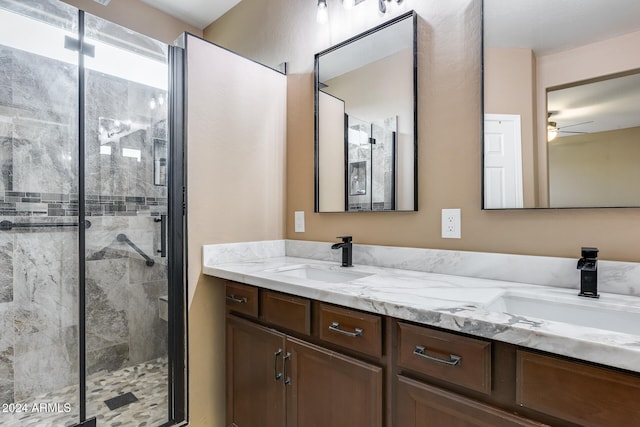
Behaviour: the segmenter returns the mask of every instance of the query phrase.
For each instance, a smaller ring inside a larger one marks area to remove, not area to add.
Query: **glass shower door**
[[[169,128],[169,98],[177,99],[170,111],[179,121],[182,102],[180,91],[169,91],[169,75],[181,81],[181,51],[83,12],[58,0],[0,0],[0,425],[9,427],[133,425],[159,426],[182,422],[185,417],[184,317],[185,291],[183,284],[181,122]]]
[[[91,228],[86,230],[85,265],[86,291],[86,377],[87,417],[97,417],[97,425],[110,425],[117,420],[124,425],[161,425],[167,422],[169,414],[168,385],[168,267],[166,254],[167,172],[169,150],[167,101],[169,76],[168,46],[97,17],[85,13],[84,40],[93,54],[84,58],[84,112],[85,158],[81,216],[91,221]]]
[[[78,29],[78,11],[67,4],[50,1],[19,1],[0,0],[0,406],[0,426],[30,426],[67,425],[78,420],[78,304],[77,300],[78,274],[78,84],[78,55],[64,48],[65,37],[75,37]]]
[[[346,142],[346,189],[347,211],[367,211],[371,210],[372,183],[371,178],[372,157],[371,130],[371,124],[353,116],[349,115],[347,119]]]

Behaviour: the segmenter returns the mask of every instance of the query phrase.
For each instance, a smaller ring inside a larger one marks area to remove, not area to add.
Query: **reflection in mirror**
[[[316,142],[315,212],[407,211],[417,210],[416,159],[416,46],[415,39],[417,16],[411,12],[316,55]]]
[[[548,134],[549,200],[552,207],[640,206],[640,128],[640,72],[629,75],[615,76],[601,80],[583,83],[560,89],[549,90],[547,94]]]
[[[640,188],[633,184],[640,181],[640,57],[636,52],[640,41],[640,3],[636,0],[617,0],[614,8],[599,0],[568,0],[561,2],[550,0],[484,0],[484,45],[483,49],[484,103],[483,209],[601,207],[640,207]]]
[[[167,141],[163,139],[155,138],[153,140],[154,175],[154,185],[159,186],[166,186],[167,170],[167,157],[168,153],[167,148]]]

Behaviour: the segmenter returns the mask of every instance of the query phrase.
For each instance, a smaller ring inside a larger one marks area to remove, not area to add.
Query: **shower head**
[[[96,2],[104,6],[107,6],[108,4],[111,0],[93,0]]]

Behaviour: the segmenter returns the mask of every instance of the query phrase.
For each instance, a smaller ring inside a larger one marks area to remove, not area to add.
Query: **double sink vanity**
[[[239,427],[526,426],[640,426],[640,264],[596,260],[597,248],[585,248],[577,270],[578,248],[574,259],[358,245],[342,258],[339,250],[352,243],[344,237],[342,243],[312,242],[290,240],[204,246],[203,273],[215,277],[226,290],[227,425]],[[639,133],[638,115],[613,95],[631,93],[631,89],[607,90],[606,97],[594,96],[592,83],[617,85],[639,75],[634,42],[638,38],[636,8],[609,8],[576,0],[517,2],[487,0],[469,3],[482,20],[481,31],[483,79],[483,209],[640,207],[640,193],[630,177],[638,169],[605,159],[636,159],[636,151],[626,151]],[[431,85],[418,66],[432,60],[432,39],[440,38],[428,17],[410,11],[316,54],[314,65],[314,212],[418,211],[418,121],[428,117],[418,111],[418,101],[430,88],[418,90],[418,83]],[[576,11],[597,25],[572,27]],[[535,43],[540,33],[553,42],[547,47]],[[635,118],[624,124],[608,119],[614,116]],[[609,22],[606,15],[614,9],[621,15]],[[596,54],[606,50],[607,62]]]
[[[640,300],[632,283],[638,283],[638,265],[601,261],[600,299],[578,297],[579,277],[574,260],[568,259],[357,245],[353,248],[354,267],[341,267],[339,251],[332,251],[330,242],[274,241],[204,246],[204,273],[224,280],[227,300],[227,421],[228,425],[348,426],[491,425],[615,426],[640,424],[640,321]]]

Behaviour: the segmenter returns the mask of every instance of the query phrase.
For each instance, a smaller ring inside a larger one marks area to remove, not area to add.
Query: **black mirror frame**
[[[418,40],[418,33],[417,29],[418,23],[418,14],[414,11],[410,11],[344,41],[314,55],[314,212],[321,213],[319,203],[320,180],[319,173],[319,116],[318,112],[319,108],[319,60],[321,56],[327,54],[353,42],[354,42],[403,20],[411,18],[413,22],[413,126],[414,141],[413,143],[414,153],[414,168],[413,209],[400,211],[399,210],[373,211],[342,211],[346,213],[375,212],[399,212],[418,211],[418,88]]]

